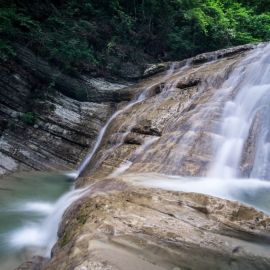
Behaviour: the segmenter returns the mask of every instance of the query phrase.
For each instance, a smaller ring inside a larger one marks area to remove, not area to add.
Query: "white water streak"
[[[18,229],[9,235],[9,245],[15,249],[27,248],[32,247],[39,248],[42,252],[42,256],[50,256],[51,249],[57,240],[57,231],[63,215],[66,209],[74,202],[80,198],[88,192],[88,189],[79,189],[77,190],[73,190],[63,195],[54,205],[50,205],[50,210],[48,215],[41,220],[37,222],[28,222]],[[22,206],[22,208],[17,210],[23,211],[28,210],[26,211],[39,212],[40,214],[44,214],[44,204],[37,202],[30,202],[27,204]]]

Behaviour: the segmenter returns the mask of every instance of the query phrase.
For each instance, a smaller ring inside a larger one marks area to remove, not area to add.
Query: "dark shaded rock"
[[[158,128],[153,126],[150,120],[144,119],[137,123],[137,125],[133,127],[131,131],[137,133],[146,135],[161,136],[161,130],[158,130]]]
[[[196,78],[189,77],[191,78],[183,78],[183,80],[181,80],[177,83],[176,87],[180,89],[185,89],[191,87],[197,86],[201,81],[201,79],[199,78],[194,77]]]
[[[134,64],[135,63],[127,62],[122,64],[120,69],[119,72],[120,76],[122,76],[123,78],[132,79],[130,80],[140,79],[142,77],[142,73],[140,67]]]
[[[73,77],[67,75],[62,72],[55,67],[52,66],[42,59],[36,56],[29,50],[16,45],[17,53],[17,59],[24,67],[28,69],[30,73],[39,78],[42,82],[53,86],[64,94],[70,97],[81,101],[102,102],[118,102],[132,99],[133,93],[126,89],[127,83],[122,84],[118,83],[115,84],[107,82],[107,87],[100,87],[96,85],[96,80],[91,77],[77,75]],[[135,72],[127,68],[127,72],[130,72],[130,76]]]

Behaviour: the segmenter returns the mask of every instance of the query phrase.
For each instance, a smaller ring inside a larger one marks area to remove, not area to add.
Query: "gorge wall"
[[[100,129],[115,109],[115,104],[123,100],[129,100],[131,96],[129,91],[121,90],[126,87],[128,83],[112,83],[102,78],[94,78],[85,76],[73,77],[64,74],[36,56],[30,50],[19,47],[17,60],[2,63],[0,70],[1,77],[0,84],[0,175],[15,172],[37,170],[49,171],[54,170],[62,170],[66,171],[75,169],[92,146]],[[83,98],[85,102],[78,101],[78,97]],[[86,97],[80,97],[81,92]]]

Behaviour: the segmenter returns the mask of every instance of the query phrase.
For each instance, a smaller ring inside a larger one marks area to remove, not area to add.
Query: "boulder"
[[[270,218],[261,212],[236,202],[232,202],[200,194],[168,191],[131,185],[127,174],[120,178],[98,181],[92,185],[87,196],[75,203],[65,214],[59,233],[59,240],[53,251],[53,258],[42,268],[47,270],[86,269],[134,270],[139,269],[145,270],[176,269],[202,270],[215,269],[268,269],[270,265],[270,256],[267,248],[260,244],[268,240],[270,225]]]

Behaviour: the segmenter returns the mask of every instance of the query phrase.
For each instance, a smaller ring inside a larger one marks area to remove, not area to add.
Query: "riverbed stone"
[[[44,266],[45,270],[78,269],[144,269],[187,269],[191,270],[204,269],[267,269],[270,265],[270,256],[268,250],[260,244],[268,239],[270,227],[270,218],[261,212],[237,202],[232,202],[201,194],[168,191],[157,189],[145,188],[131,184],[128,175],[124,175],[119,178],[102,180],[93,184],[86,197],[79,200],[66,212],[59,231],[59,240],[57,245],[54,249],[53,258]]]

